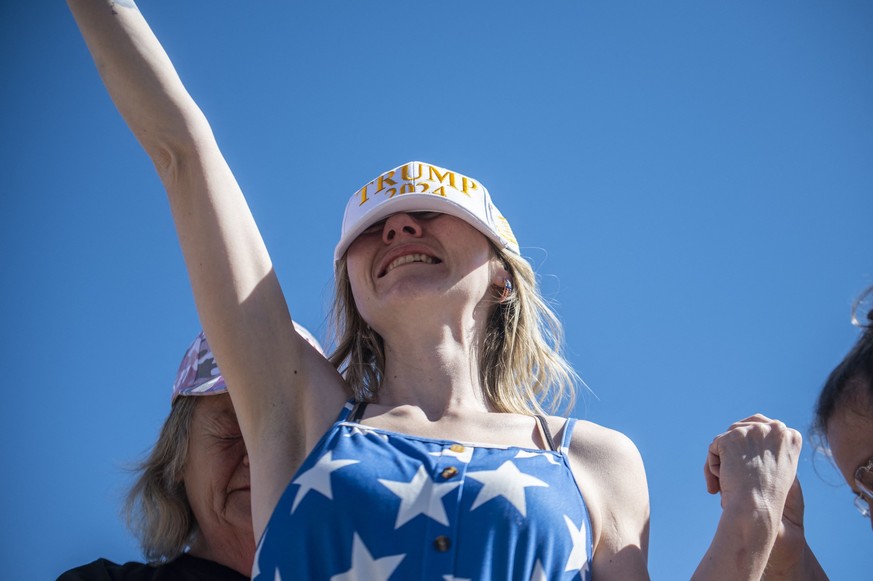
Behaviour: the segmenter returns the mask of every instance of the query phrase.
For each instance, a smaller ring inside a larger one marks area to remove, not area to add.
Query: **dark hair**
[[[852,322],[862,329],[862,334],[850,351],[830,374],[817,400],[813,428],[814,432],[823,443],[827,442],[827,424],[837,410],[850,401],[857,404],[866,401],[871,408],[869,411],[873,414],[873,307],[868,310],[862,322],[858,315],[863,305],[873,298],[873,285],[864,291],[855,301],[852,311]]]

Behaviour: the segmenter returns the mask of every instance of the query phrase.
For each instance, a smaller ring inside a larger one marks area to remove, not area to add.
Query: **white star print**
[[[331,581],[386,581],[406,555],[402,554],[373,559],[363,542],[357,533],[354,532],[352,550],[352,566],[348,571],[331,577]]]
[[[356,435],[363,435],[363,433],[361,429],[356,425],[351,427],[351,429],[347,432],[342,434],[343,437],[352,437]]]
[[[538,457],[544,457],[550,463],[554,465],[559,465],[559,464],[552,454],[545,452],[535,452],[520,450],[515,457],[517,459],[531,458]]]
[[[463,578],[455,577],[452,575],[446,574],[448,575],[443,575],[443,580],[446,581],[471,581],[471,579],[467,578]]]
[[[360,424],[354,424],[346,423],[345,425],[352,428],[348,432],[341,435],[344,437],[353,437],[357,435],[370,435],[381,439],[387,442],[390,437],[386,434],[382,433],[373,428]]]
[[[378,481],[399,497],[401,502],[396,521],[395,530],[418,515],[423,514],[443,525],[448,525],[449,521],[442,502],[444,496],[459,486],[461,482],[445,483],[436,483],[428,475],[425,468],[422,464],[410,482],[402,482],[379,479]]]
[[[279,570],[278,567],[275,571],[274,581],[282,581],[281,575]]]
[[[545,573],[543,569],[541,561],[536,559],[534,570],[532,574],[531,581],[548,581],[548,578]]]
[[[332,491],[330,475],[332,472],[348,465],[359,463],[357,460],[332,460],[332,450],[323,455],[314,466],[293,480],[291,484],[297,484],[301,487],[297,490],[291,511],[292,515],[299,504],[310,490],[315,490],[332,500]]]
[[[582,521],[581,527],[577,530],[572,520],[566,515],[563,516],[573,543],[573,547],[564,571],[588,570],[586,546],[587,544],[587,533],[585,520]]]
[[[447,447],[438,452],[431,452],[430,455],[439,457],[440,456],[451,456],[468,465],[471,460],[474,449],[474,446],[464,446],[464,450],[461,452],[456,452]]]
[[[479,492],[471,508],[473,510],[490,500],[498,496],[502,496],[512,503],[522,515],[526,517],[525,487],[548,487],[548,484],[528,474],[523,473],[510,461],[505,461],[497,470],[468,472],[467,476],[483,483],[483,487]]]
[[[361,425],[361,431],[367,435],[376,437],[381,439],[387,442],[389,438],[388,434],[383,433],[376,429]]]

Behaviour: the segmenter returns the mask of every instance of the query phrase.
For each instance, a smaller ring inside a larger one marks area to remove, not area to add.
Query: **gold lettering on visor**
[[[377,178],[377,193],[382,191],[385,187],[386,184],[392,186],[397,185],[395,181],[390,178],[395,174],[393,170],[382,175]]]
[[[450,170],[446,170],[444,174],[440,174],[438,170],[432,166],[428,166],[429,170],[429,179],[434,180],[441,183],[445,181],[446,177],[448,177],[449,184],[452,188],[456,188],[455,178],[455,174]]]
[[[517,240],[510,226],[508,221],[501,215],[497,217],[497,223],[496,225],[499,232],[503,237],[511,242],[517,246],[518,244]]]
[[[418,163],[418,175],[414,176],[409,175],[410,167],[414,164],[409,164],[402,166],[402,181],[413,181],[422,178],[422,164]]]
[[[437,195],[444,196],[442,197],[447,197],[445,192],[445,188],[444,186],[440,186],[432,191],[431,193]]]
[[[410,182],[405,182],[400,189],[399,193],[402,194],[410,193],[415,191],[415,184]]]
[[[461,191],[465,194],[471,197],[469,191],[470,190],[479,190],[479,185],[475,181],[462,175],[462,186]]]
[[[364,204],[364,203],[368,201],[367,192],[368,186],[371,184],[367,184],[355,195],[359,195],[361,197],[361,201],[359,205],[359,206]]]

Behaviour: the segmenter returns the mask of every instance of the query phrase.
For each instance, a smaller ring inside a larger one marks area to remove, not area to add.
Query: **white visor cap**
[[[487,189],[478,181],[453,171],[419,161],[412,161],[384,173],[360,188],[348,202],[343,219],[341,237],[335,251],[335,261],[339,261],[353,241],[367,228],[395,213],[428,211],[448,214],[463,220],[481,232],[501,248],[520,255],[518,243],[508,222],[493,203]]]

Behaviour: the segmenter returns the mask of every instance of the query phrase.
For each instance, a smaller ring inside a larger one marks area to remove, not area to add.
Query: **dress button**
[[[440,552],[444,552],[448,551],[451,545],[450,539],[447,536],[441,535],[436,537],[433,543],[435,549]]]
[[[454,444],[449,447],[451,451],[456,453],[460,453],[464,452],[464,446],[459,444]]]
[[[449,467],[445,468],[441,473],[441,475],[444,479],[448,479],[453,477],[458,474],[458,470],[454,467]]]

